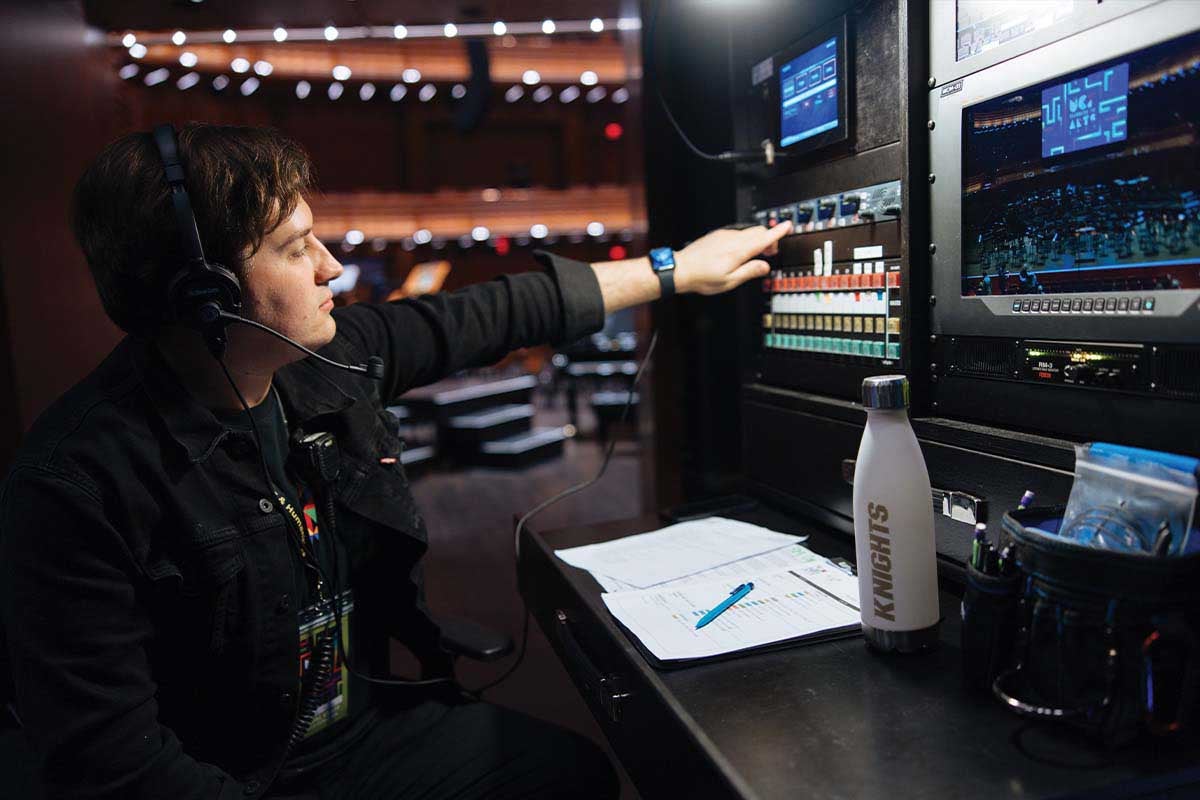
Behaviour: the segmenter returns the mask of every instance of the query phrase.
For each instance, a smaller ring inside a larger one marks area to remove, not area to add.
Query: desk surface
[[[867,649],[862,638],[812,645],[677,670],[657,671],[644,661],[602,605],[599,587],[589,574],[555,558],[552,550],[603,541],[663,527],[657,517],[650,517],[542,533],[527,530],[523,536],[521,563],[522,591],[561,658],[565,656],[553,629],[555,608],[576,601],[572,613],[581,641],[590,639],[595,652],[611,648],[600,668],[611,673],[626,670],[632,709],[643,692],[680,723],[673,731],[654,730],[654,715],[614,721],[592,697],[586,698],[619,755],[639,760],[646,741],[671,734],[688,740],[685,745],[712,766],[714,780],[705,785],[703,795],[755,798],[983,797],[1139,797],[1200,779],[1200,738],[1149,742],[1110,755],[1082,744],[1076,733],[1015,717],[989,696],[969,693],[961,683],[959,597],[943,590],[941,645],[935,652],[913,656],[883,656]],[[737,517],[789,533],[811,533],[808,545],[820,554],[853,558],[853,543],[845,537],[764,509]],[[645,793],[643,784],[636,765],[629,770]]]

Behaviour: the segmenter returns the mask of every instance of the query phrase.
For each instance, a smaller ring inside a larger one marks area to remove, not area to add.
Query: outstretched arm
[[[775,254],[779,239],[791,232],[791,222],[785,222],[770,229],[761,226],[740,230],[717,229],[676,252],[675,284],[677,293],[692,292],[707,295],[717,294],[733,289],[751,279],[764,277],[769,271],[768,264],[757,256]],[[606,314],[625,308],[658,299],[661,292],[660,281],[651,268],[648,258],[594,263],[592,267],[600,284]]]

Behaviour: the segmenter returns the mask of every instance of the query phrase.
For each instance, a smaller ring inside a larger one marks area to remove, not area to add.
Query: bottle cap
[[[884,375],[865,378],[862,387],[862,400],[864,408],[873,409],[900,409],[909,407],[909,384],[905,375]]]

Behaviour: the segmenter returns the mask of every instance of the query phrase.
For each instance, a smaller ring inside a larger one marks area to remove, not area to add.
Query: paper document
[[[589,571],[606,590],[644,589],[668,581],[686,577],[723,565],[803,541],[808,538],[779,533],[756,525],[718,517],[676,524],[659,530],[602,543],[555,551],[557,556],[569,564]]]
[[[714,581],[681,583],[674,586],[603,594],[602,598],[612,614],[659,660],[695,659],[730,653],[797,638],[853,628],[861,623],[857,600],[857,579],[816,555],[811,565],[753,577],[754,590],[699,631],[694,625],[706,612],[724,599],[739,582],[723,578]]]

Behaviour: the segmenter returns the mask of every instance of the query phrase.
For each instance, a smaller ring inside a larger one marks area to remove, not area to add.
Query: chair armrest
[[[440,618],[437,622],[441,630],[440,644],[443,650],[453,655],[462,655],[477,661],[486,662],[498,659],[512,652],[514,645],[512,640],[507,634],[487,628],[471,621],[458,618]]]

